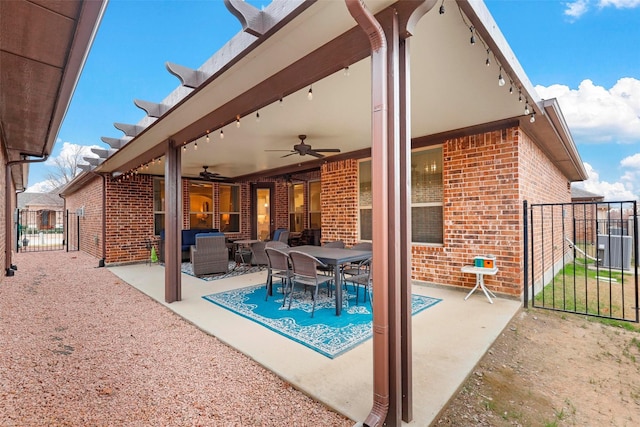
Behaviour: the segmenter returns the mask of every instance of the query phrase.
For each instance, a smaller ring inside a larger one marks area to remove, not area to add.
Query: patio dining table
[[[340,268],[343,264],[358,262],[366,259],[372,256],[372,251],[337,248],[318,246],[304,245],[289,248],[279,249],[283,252],[287,253],[291,251],[297,251],[305,253],[315,257],[322,262],[333,267],[334,271],[334,279],[336,302],[336,315],[340,316],[342,308],[342,278]]]

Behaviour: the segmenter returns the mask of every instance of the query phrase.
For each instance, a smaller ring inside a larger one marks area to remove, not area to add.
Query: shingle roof
[[[572,186],[571,189],[571,196],[572,200],[604,200],[604,196],[600,195],[587,191],[583,189]]]

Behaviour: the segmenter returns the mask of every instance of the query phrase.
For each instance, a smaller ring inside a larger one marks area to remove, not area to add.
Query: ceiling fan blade
[[[322,158],[326,157],[324,155],[317,152],[315,151],[317,150],[310,150],[305,154],[308,154],[317,158]]]
[[[314,147],[313,151],[320,152],[332,152],[339,153],[340,151],[341,150],[336,148],[320,149],[315,149]]]
[[[294,151],[292,152],[291,152],[288,154],[281,156],[281,158],[288,157],[299,153],[296,152]]]
[[[266,149],[263,151],[268,152],[294,152],[293,150],[279,149]]]

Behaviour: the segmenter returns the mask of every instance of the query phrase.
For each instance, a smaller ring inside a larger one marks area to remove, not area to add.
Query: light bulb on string
[[[523,101],[521,100],[523,100],[521,91],[519,88],[519,97],[518,101],[521,102]]]
[[[489,54],[490,56],[490,51],[491,50],[487,49],[487,57],[485,63],[485,64],[487,67],[490,66],[490,59]]]
[[[198,147],[197,140],[194,144],[194,151],[197,151],[198,149]]]
[[[528,100],[525,104],[525,107],[524,114],[527,115],[530,113],[530,109],[529,107]]]
[[[224,133],[222,128],[220,131],[220,139],[224,139]]]
[[[474,27],[472,26],[469,27],[471,34],[470,39],[470,43],[471,45],[475,45],[476,42],[474,32]]]
[[[348,66],[344,68],[344,76],[348,77],[350,75],[350,71],[349,66]]]
[[[439,10],[439,14],[441,15],[445,13],[444,0],[442,0],[441,6],[440,6]]]
[[[309,101],[313,100],[313,95],[312,86],[310,86],[307,96]]]
[[[279,106],[282,107],[283,105],[283,100],[282,96],[279,100]]]
[[[260,120],[260,115],[258,110],[256,113],[256,122],[258,122],[259,124]]]
[[[236,119],[236,127],[239,128],[240,128],[241,124],[240,123],[240,116],[237,116]]]
[[[513,94],[513,83],[510,79],[510,83],[509,94]]]
[[[209,131],[207,131],[206,135],[206,139],[205,137],[207,143],[209,143],[210,142]]]
[[[530,119],[530,123],[534,123],[536,119],[535,118],[535,113],[534,111],[531,115]]]
[[[501,70],[502,70],[500,66],[500,70],[498,80],[498,84],[500,87],[504,86],[506,82],[505,81],[502,74]]]
[[[183,145],[183,152],[186,152],[186,145],[187,144]]]

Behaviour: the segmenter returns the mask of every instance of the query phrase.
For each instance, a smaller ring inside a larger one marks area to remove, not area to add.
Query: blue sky
[[[604,195],[610,200],[640,199],[640,47],[640,0],[579,0],[575,1],[529,0],[484,0],[487,6],[528,76],[542,98],[558,98],[560,104],[590,178],[580,185],[587,190]],[[99,140],[101,136],[121,137],[122,133],[113,126],[114,122],[137,123],[145,114],[133,104],[133,98],[158,102],[179,85],[178,79],[166,71],[164,63],[168,61],[197,69],[231,37],[241,30],[240,24],[226,9],[222,0],[205,1],[201,0],[111,0],[104,17],[61,130],[52,157],[63,155],[70,144],[109,148]],[[38,191],[52,166],[36,163],[31,166],[28,191]],[[267,6],[268,0],[250,0],[256,7]],[[455,13],[454,4],[449,4],[448,13]]]

